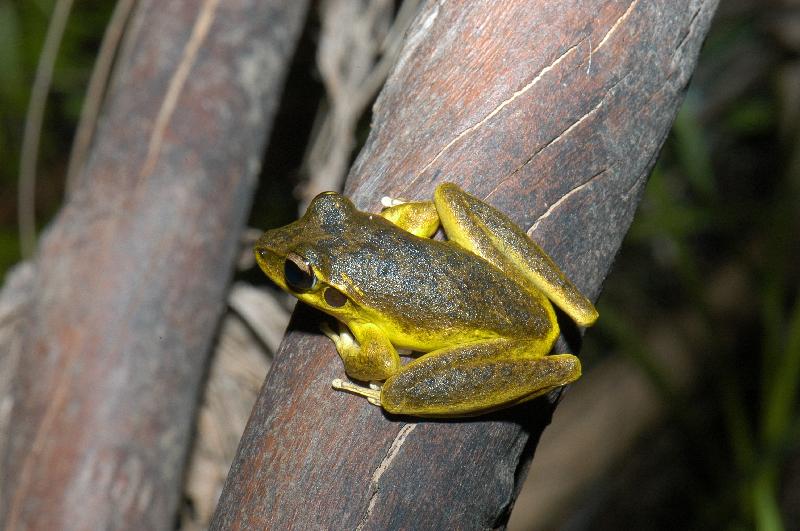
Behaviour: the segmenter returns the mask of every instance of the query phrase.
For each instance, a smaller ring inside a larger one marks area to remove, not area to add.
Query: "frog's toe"
[[[367,398],[368,402],[379,407],[382,406],[380,396],[381,393],[379,389],[369,388],[356,385],[338,378],[332,381],[332,387],[337,390],[349,392],[363,397]]]
[[[369,388],[373,390],[380,390],[381,388],[381,384],[374,382],[370,382],[369,384]]]
[[[327,322],[323,321],[320,325],[320,329],[327,337],[333,341],[338,352],[343,352],[348,350],[357,349],[358,347],[354,337],[348,328],[340,323],[340,328],[338,332],[335,332]]]
[[[406,203],[407,201],[398,198],[394,198],[387,196],[381,197],[381,205],[385,208],[389,208]]]

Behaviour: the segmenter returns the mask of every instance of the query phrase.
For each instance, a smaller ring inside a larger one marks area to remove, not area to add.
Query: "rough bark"
[[[428,198],[439,181],[452,180],[503,210],[539,241],[583,291],[595,298],[635,211],[645,182],[681,100],[716,5],[716,0],[648,1],[429,2],[421,10],[406,39],[403,52],[375,106],[372,132],[349,176],[345,190],[362,209],[378,211],[380,197]],[[436,422],[390,417],[360,398],[330,390],[330,381],[344,372],[331,342],[317,331],[317,313],[299,306],[253,412],[226,485],[212,527],[256,529],[305,528],[369,529],[420,528],[479,528],[503,526],[523,472],[553,407],[544,399],[493,415],[466,421]],[[577,338],[574,328],[564,323],[566,336]]]
[[[36,279],[17,375],[0,513],[0,527],[7,529],[169,529],[174,526],[191,428],[211,340],[222,309],[244,220],[247,214],[271,119],[307,4],[272,0],[180,0],[166,3],[142,0],[131,20],[93,148],[67,202],[41,242],[36,262]]]

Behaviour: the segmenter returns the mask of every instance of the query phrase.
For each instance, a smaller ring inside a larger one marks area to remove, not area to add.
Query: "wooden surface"
[[[425,3],[408,34],[402,55],[375,107],[372,132],[347,181],[346,191],[362,209],[378,211],[380,197],[429,198],[437,182],[450,179],[506,212],[539,241],[581,289],[595,299],[633,215],[647,177],[679,105],[716,5],[716,0],[545,1],[484,2]],[[362,399],[330,390],[330,381],[344,373],[332,343],[318,331],[318,313],[299,306],[248,424],[213,523],[215,529],[241,528],[432,529],[502,527],[522,476],[552,409],[544,399],[487,417],[468,421],[434,422],[388,417]],[[579,334],[565,322],[565,333],[576,348]]]
[[[304,15],[306,3],[271,0],[178,0],[170,3],[140,2],[129,26],[94,145],[69,200],[43,238],[36,261],[36,282],[18,370],[0,511],[2,529],[170,529],[174,527],[191,429],[209,348],[219,318],[272,117]]]

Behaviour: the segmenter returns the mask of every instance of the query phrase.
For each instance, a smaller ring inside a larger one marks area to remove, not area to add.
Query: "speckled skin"
[[[498,252],[490,234],[515,232],[509,238],[523,238],[522,251],[535,255],[539,265],[546,256],[538,247],[527,249],[533,243],[503,215],[452,185],[441,185],[435,197],[437,210],[448,236],[453,232],[459,241],[440,241],[418,236],[378,215],[358,211],[348,199],[331,191],[317,196],[301,219],[285,227],[265,232],[255,247],[258,263],[274,282],[303,301],[330,314],[348,326],[359,344],[342,340],[342,335],[331,333],[351,377],[367,380],[386,380],[382,391],[357,391],[390,411],[427,416],[457,416],[479,413],[525,400],[579,377],[580,363],[571,355],[545,357],[559,333],[552,304],[521,272],[527,265],[516,265]],[[298,291],[286,285],[283,268],[289,254],[309,265],[317,280],[313,289]],[[472,206],[490,209],[480,217],[500,227],[488,233],[469,218]],[[432,353],[401,367],[394,347]],[[432,203],[418,203],[407,211],[433,211]],[[556,267],[550,276],[565,278]],[[331,288],[345,295],[331,298]],[[507,250],[512,257],[519,245]]]

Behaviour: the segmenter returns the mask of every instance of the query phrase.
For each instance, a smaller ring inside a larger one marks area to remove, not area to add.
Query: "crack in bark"
[[[623,14],[619,17],[596,47],[592,51],[592,53],[596,53],[608,40],[611,36],[630,14],[638,3],[640,0],[635,0],[631,2],[631,3]]]
[[[680,51],[687,40],[691,35],[697,19],[704,6],[708,4],[701,3],[699,7],[693,13],[685,30],[680,39],[678,44],[675,49],[675,55]]]
[[[184,48],[180,62],[168,84],[168,88],[161,106],[156,117],[148,146],[147,154],[140,173],[140,179],[151,173],[155,166],[169,121],[176,107],[181,92],[188,78],[189,73],[197,57],[200,47],[207,36],[220,0],[205,0],[191,33],[190,37]]]
[[[356,531],[360,531],[364,528],[372,513],[377,501],[377,495],[379,491],[379,481],[382,476],[389,467],[398,454],[407,437],[416,428],[417,424],[405,424],[398,433],[391,445],[384,458],[374,472],[370,482],[370,487],[374,489],[370,497],[367,508],[359,524],[356,528]]]
[[[578,192],[593,182],[598,178],[613,168],[614,164],[610,167],[602,169],[601,171],[594,174],[587,180],[571,189],[551,205],[543,214],[538,217],[527,232],[529,237],[534,233],[540,222],[548,217],[564,202],[570,197]]]
[[[569,48],[551,63],[538,72],[536,76],[526,85],[513,93],[510,97],[503,101],[484,117],[476,123],[462,131],[436,153],[431,160],[422,167],[414,178],[409,182],[401,193],[405,192],[448,150],[461,139],[479,128],[519,97],[523,95],[538,83],[544,75],[555,67],[577,48],[580,42]],[[638,4],[640,0],[633,0],[626,10],[613,24],[595,48],[590,49],[590,56],[602,48],[620,26],[627,19]]]
[[[501,180],[485,197],[487,199],[491,196],[506,182],[519,172],[527,165],[540,153],[566,136],[584,121],[600,109],[607,99],[610,94],[614,91],[616,87],[630,75],[630,72],[618,80],[610,87],[596,105],[556,136],[547,142],[539,148],[529,157],[506,177]]]
[[[407,191],[414,182],[444,154],[448,149],[465,136],[479,128],[519,97],[524,94],[537,84],[544,76],[548,72],[554,68],[569,55],[577,49],[578,44],[575,44],[566,50],[566,51],[547,66],[541,69],[533,79],[523,87],[515,92],[508,98],[499,104],[483,118],[471,126],[465,129],[443,147],[436,154],[417,174],[408,184],[403,191]]]

